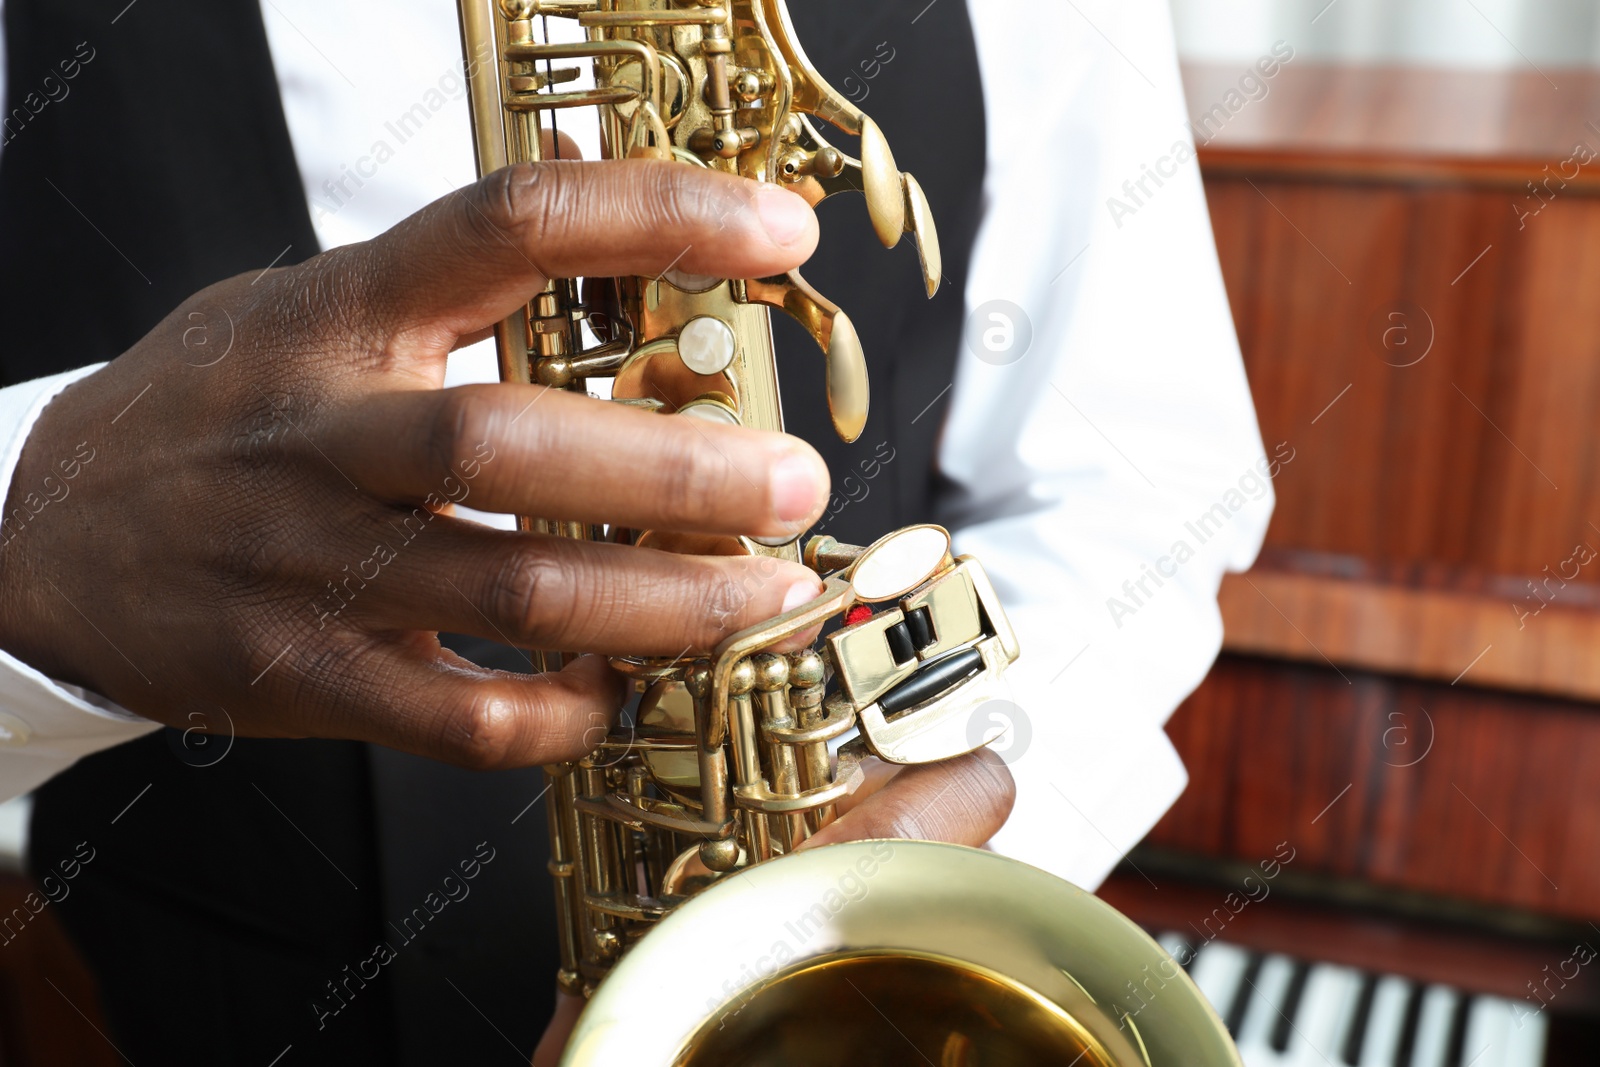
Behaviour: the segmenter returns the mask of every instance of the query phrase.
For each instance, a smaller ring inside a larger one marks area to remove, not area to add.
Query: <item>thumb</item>
[[[799,846],[806,849],[842,841],[896,838],[949,842],[977,847],[987,842],[1005,822],[1015,801],[1015,783],[1001,757],[986,748],[941,762],[900,768],[895,774],[870,773],[862,789],[871,789],[867,796]]]

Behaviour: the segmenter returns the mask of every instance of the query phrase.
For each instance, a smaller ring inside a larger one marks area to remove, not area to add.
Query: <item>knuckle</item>
[[[254,522],[229,521],[223,526],[228,535],[215,544],[215,556],[209,561],[219,597],[223,602],[248,602],[261,598],[279,585],[290,570],[293,554],[289,546],[293,535],[290,515],[284,512],[270,512]]]
[[[478,443],[489,441],[498,428],[501,410],[491,393],[471,386],[446,391],[441,396],[426,438],[428,458],[440,479],[467,467],[478,454]]]
[[[743,623],[751,598],[744,582],[732,572],[710,564],[700,578],[702,593],[702,610],[700,616],[704,621],[705,630],[697,643],[700,647],[711,648]]]
[[[569,168],[548,163],[524,163],[502,168],[486,177],[468,190],[465,195],[467,228],[483,240],[497,243],[522,234],[530,229],[538,235],[548,231],[553,224],[566,216],[573,194]]]
[[[242,404],[244,409],[236,420],[233,438],[229,446],[229,458],[234,469],[240,474],[254,473],[273,468],[279,463],[285,439],[290,430],[283,413],[269,396],[246,397]]]
[[[516,227],[520,222],[517,210],[518,196],[517,190],[523,180],[517,167],[506,167],[491,173],[464,193],[464,202],[467,208],[466,221],[470,230],[487,231],[483,235],[491,239]]]
[[[475,694],[446,727],[450,731],[449,746],[456,762],[472,770],[497,770],[512,765],[518,750],[517,742],[521,733],[522,710],[515,700],[500,692],[484,691]]]
[[[491,616],[502,620],[518,636],[529,641],[538,642],[562,636],[571,630],[578,610],[570,564],[560,561],[540,550],[518,552],[507,562],[494,585]]]

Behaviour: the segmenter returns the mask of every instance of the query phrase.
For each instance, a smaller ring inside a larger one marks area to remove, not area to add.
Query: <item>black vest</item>
[[[57,910],[97,974],[115,1040],[134,1062],[260,1065],[284,1054],[282,1065],[488,1063],[533,1050],[553,996],[554,946],[541,775],[535,770],[477,776],[354,743],[238,739],[221,759],[169,730],[86,759],[39,791],[30,854],[35,871],[55,866],[86,840],[97,852]],[[318,251],[277,92],[258,1],[8,0],[4,8],[9,79],[0,166],[0,302],[7,328],[0,378],[6,384],[117,356],[194,290],[236,273],[299,260]],[[927,517],[936,487],[931,465],[959,347],[967,266],[980,214],[985,138],[976,54],[964,4],[910,0],[790,0],[801,37],[826,76],[861,102],[926,189],[943,237],[947,281],[935,301],[924,300],[911,243],[887,253],[875,242],[859,197],[824,204],[822,246],[805,275],[852,314],[869,353],[873,411],[860,442],[845,447],[832,436],[822,399],[822,358],[785,316],[774,315],[789,428],[819,446],[834,473],[836,497],[826,532],[854,541]],[[469,895],[435,913],[418,936],[404,918],[439,898],[444,877],[477,859]],[[480,645],[462,652],[515,670],[514,654]],[[375,978],[369,962],[379,941],[397,949]]]

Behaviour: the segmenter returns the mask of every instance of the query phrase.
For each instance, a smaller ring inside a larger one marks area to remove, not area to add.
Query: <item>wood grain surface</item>
[[[1600,77],[1588,72],[1550,71],[1556,91],[1539,74],[1308,67],[1289,64],[1200,151],[1221,262],[1267,449],[1286,441],[1297,454],[1275,482],[1279,504],[1257,569],[1223,585],[1226,655],[1168,728],[1191,773],[1191,786],[1150,840],[1180,853],[1253,863],[1284,839],[1300,848],[1299,871],[1380,891],[1581,922],[1600,919],[1600,480],[1600,183],[1600,159],[1566,183],[1526,184],[1585,140],[1600,153]],[[1205,111],[1241,74],[1229,68],[1188,68],[1191,116]]]

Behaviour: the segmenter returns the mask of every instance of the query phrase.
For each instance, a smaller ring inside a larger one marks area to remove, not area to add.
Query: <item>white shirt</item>
[[[978,324],[968,334],[1015,351],[1032,334],[1021,358],[963,350],[936,463],[959,492],[946,516],[958,549],[981,557],[1019,634],[1024,655],[1011,672],[1013,731],[999,742],[1018,782],[1018,805],[993,847],[1093,888],[1177,798],[1187,778],[1162,724],[1205,675],[1221,645],[1217,590],[1224,571],[1248,568],[1259,548],[1273,503],[1262,448],[1227,304],[1186,118],[1166,0],[1080,0],[1070,6],[1023,0],[974,0],[970,5],[989,113],[985,212],[965,293]],[[377,20],[366,7],[313,0],[270,0],[262,9],[296,157],[322,247],[368,239],[475,175],[454,8],[447,0],[391,0]],[[43,676],[0,651],[0,796],[25,792],[83,755],[156,728]],[[0,391],[0,477],[8,484],[24,439],[44,402],[86,370]],[[450,381],[494,380],[492,355],[469,351],[452,358]],[[1052,42],[1048,62],[1017,62],[1017,33]],[[1110,211],[1112,196],[1128,204],[1126,182],[1140,192],[1136,213]]]

